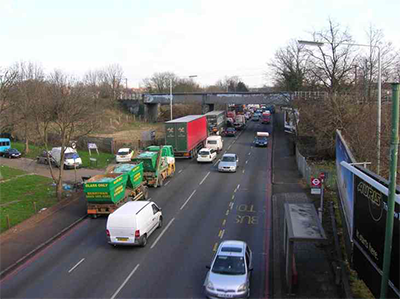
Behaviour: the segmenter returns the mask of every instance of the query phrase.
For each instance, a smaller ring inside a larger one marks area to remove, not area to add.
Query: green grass
[[[89,152],[82,150],[78,150],[78,153],[82,160],[83,167],[86,168],[103,169],[107,167],[111,163],[114,161],[115,157],[113,154],[101,152],[99,150],[99,155],[94,151],[92,151],[92,156],[89,156]],[[24,157],[32,159],[36,159],[36,158],[45,148],[33,145],[29,145],[29,153],[27,154],[24,153],[25,144],[22,142],[12,142],[12,147],[18,149],[22,153]],[[97,160],[97,166],[94,164],[90,165],[89,157],[96,158]]]
[[[0,168],[0,182],[4,180],[7,180],[15,177],[21,175],[25,174],[27,173],[23,171],[18,169],[14,169],[7,166],[1,165]]]
[[[0,196],[0,232],[3,232],[8,229],[7,218],[8,218],[12,227],[29,218],[42,208],[47,208],[53,206],[57,201],[55,194],[55,187],[52,186],[52,179],[35,175],[28,175],[20,177],[16,177],[17,175],[28,174],[28,173],[5,166],[1,166],[1,176],[10,178],[10,180],[0,184],[1,191]]]

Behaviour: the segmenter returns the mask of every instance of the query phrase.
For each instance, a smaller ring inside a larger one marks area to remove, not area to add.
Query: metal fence
[[[327,170],[322,167],[318,167],[310,166],[305,157],[301,155],[296,145],[296,161],[298,169],[301,173],[303,177],[306,181],[308,186],[310,186],[311,181],[311,177],[318,178],[320,173],[323,172],[325,173],[326,177],[324,182],[326,187],[330,189],[335,189],[336,187],[336,170],[332,171],[333,170]]]

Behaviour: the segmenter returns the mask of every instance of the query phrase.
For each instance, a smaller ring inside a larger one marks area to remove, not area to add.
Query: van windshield
[[[76,153],[65,153],[65,159],[78,159],[79,157],[80,156]]]

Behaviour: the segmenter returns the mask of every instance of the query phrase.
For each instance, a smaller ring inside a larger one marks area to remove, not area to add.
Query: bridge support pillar
[[[214,104],[203,104],[202,107],[202,113],[204,114],[211,111],[214,111]]]
[[[145,104],[144,107],[144,117],[146,121],[152,122],[156,122],[158,118],[160,109],[160,104]]]

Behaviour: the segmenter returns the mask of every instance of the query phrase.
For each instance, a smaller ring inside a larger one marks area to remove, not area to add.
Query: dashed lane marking
[[[85,259],[86,258],[82,258],[77,264],[68,271],[68,273],[70,273],[80,265]]]
[[[128,276],[123,283],[114,294],[111,298],[111,299],[115,299],[118,294],[128,281],[131,277],[136,271],[138,268],[140,264],[138,264]]]
[[[155,247],[157,243],[161,238],[166,231],[170,226],[175,219],[176,218],[172,218],[168,224],[165,228],[157,238],[150,248],[151,249]]]
[[[199,185],[203,185],[202,184],[206,179],[210,173],[209,171],[207,174],[199,184]]]
[[[194,194],[195,194],[196,190],[195,189],[186,201],[182,206],[180,209],[181,211],[189,201]]]

